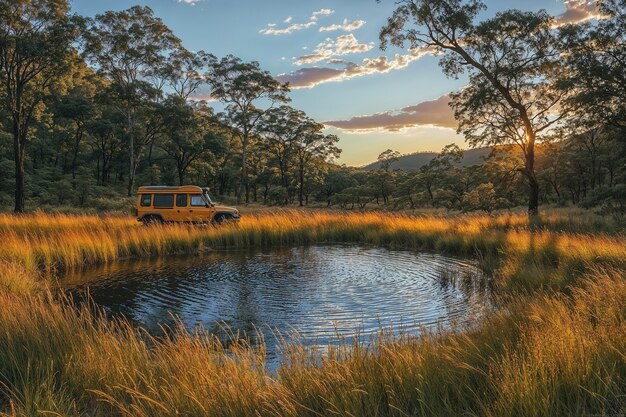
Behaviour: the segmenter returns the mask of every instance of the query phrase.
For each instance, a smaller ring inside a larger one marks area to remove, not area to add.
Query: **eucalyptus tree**
[[[239,148],[239,140],[231,128],[219,120],[212,129],[219,140],[218,142],[219,146],[214,148],[211,156],[211,160],[200,159],[195,164],[195,170],[198,174],[200,179],[208,184],[212,184],[217,194],[220,195],[230,194],[231,190],[235,189],[238,182],[239,172],[237,168],[240,149]]]
[[[324,186],[329,173],[335,168],[335,163],[319,157],[314,157],[308,162],[305,174],[302,179],[301,190],[301,194],[304,201],[303,205],[308,205],[310,200],[320,197],[320,192]]]
[[[166,69],[168,55],[182,50],[182,43],[162,21],[154,16],[153,11],[149,7],[135,6],[118,12],[108,11],[95,17],[85,34],[84,56],[96,65],[97,70],[108,77],[114,85],[120,111],[125,115],[128,131],[129,168],[127,194],[132,195],[136,172],[144,150],[155,135],[152,128],[148,127],[147,134],[141,134],[137,127],[139,119],[150,120],[141,114],[153,102],[158,100],[162,95],[162,74]]]
[[[416,177],[420,175],[413,172],[400,172],[396,179],[398,181],[396,187],[398,194],[398,203],[408,203],[410,209],[415,209],[419,203],[417,200],[419,193],[419,187],[420,183]]]
[[[165,80],[176,96],[185,101],[191,98],[191,96],[199,90],[202,85],[206,83],[203,73],[210,56],[203,51],[193,52],[187,50],[183,48],[180,48],[169,55],[167,62],[161,73]]]
[[[511,10],[497,13],[495,17],[477,22],[477,15],[487,7],[479,0],[401,0],[380,34],[381,47],[391,44],[401,46],[408,42],[413,51],[429,51],[442,55],[440,63],[445,74],[455,78],[465,73],[470,76],[468,85],[450,96],[460,130],[472,146],[515,143],[524,155],[524,166],[519,171],[526,177],[529,188],[528,211],[532,216],[538,214],[539,186],[535,172],[535,144],[546,137],[552,128],[563,119],[568,110],[564,102],[567,92],[556,88],[562,72],[561,49],[554,28],[554,19],[544,11],[530,12]]]
[[[241,174],[237,194],[238,201],[240,203],[245,186],[246,192],[246,203],[249,199],[247,162],[248,156],[248,145],[257,125],[265,111],[256,106],[261,100],[271,107],[278,103],[285,103],[291,100],[287,96],[289,89],[287,84],[282,84],[274,79],[269,72],[262,70],[256,61],[247,63],[236,57],[229,55],[221,59],[211,56],[209,62],[209,69],[206,74],[207,81],[211,89],[211,96],[227,105],[226,111],[229,122],[238,130],[242,148],[241,159]]]
[[[398,161],[401,155],[398,151],[390,150],[392,149],[388,149],[383,152],[378,156],[377,160],[381,169],[386,172],[389,172],[392,163]]]
[[[568,53],[565,57],[570,71],[567,81],[562,84],[563,89],[576,92],[568,100],[577,110],[571,119],[578,124],[585,123],[587,129],[609,124],[626,129],[626,0],[603,0],[598,2],[602,18],[582,24],[569,25],[561,28],[560,34],[568,45]]]
[[[192,106],[176,95],[165,100],[162,111],[164,119],[169,121],[164,128],[163,133],[165,137],[160,147],[175,163],[178,175],[179,185],[183,185],[185,180],[187,171],[191,164],[200,158],[209,157],[208,153],[221,153],[224,146],[224,140],[219,134],[219,122],[215,117],[211,108],[201,103]]]
[[[71,156],[70,170],[72,175],[72,179],[75,180],[77,174],[79,154],[87,137],[89,132],[88,125],[96,116],[98,111],[98,105],[96,101],[97,92],[105,88],[105,81],[84,64],[82,61],[81,64],[73,77],[73,85],[65,94],[54,97],[53,103],[50,107],[54,115],[54,121],[65,128],[72,155]]]
[[[290,196],[289,190],[281,185],[279,170],[277,166],[277,160],[263,137],[254,134],[249,145],[248,162],[248,182],[251,193],[251,199],[256,203],[259,198],[259,189],[262,193],[264,203],[278,204],[282,205],[289,201]],[[277,187],[273,186],[276,184],[280,185]]]
[[[419,174],[415,179],[424,187],[431,205],[434,205],[435,201],[435,189],[437,185],[443,181],[446,174],[450,171],[454,164],[458,164],[463,159],[463,151],[455,144],[450,144],[445,146],[439,154],[419,169]]]
[[[399,159],[401,155],[399,152],[388,149],[377,156],[377,160],[380,168],[374,173],[372,175],[372,180],[376,183],[376,187],[379,191],[385,205],[389,202],[389,197],[393,190],[393,174],[390,172],[391,164]]]
[[[263,115],[258,124],[257,132],[263,139],[261,142],[262,147],[266,149],[271,162],[275,162],[281,186],[287,191],[286,195],[285,205],[287,202],[289,189],[291,181],[291,168],[295,167],[296,163],[295,159],[299,136],[303,134],[309,120],[304,112],[286,105],[280,107],[268,109]]]
[[[500,196],[507,199],[510,206],[517,206],[523,204],[524,199],[519,192],[523,187],[524,183],[524,179],[521,173],[521,169],[524,165],[524,161],[519,152],[515,152],[514,145],[506,145],[492,148],[490,153],[485,160],[481,170],[484,182],[490,182],[495,186],[498,191]]]
[[[295,154],[297,171],[298,197],[299,205],[303,207],[305,195],[304,190],[307,176],[314,167],[314,162],[317,160],[328,161],[339,157],[342,151],[336,146],[340,138],[333,134],[323,134],[324,125],[306,117],[301,123],[298,136],[296,138]]]
[[[123,156],[124,149],[123,136],[124,117],[115,109],[106,103],[98,103],[95,117],[88,121],[86,129],[89,135],[88,139],[96,158],[96,180],[98,185],[107,185],[110,180],[110,175],[114,162],[118,157]]]
[[[45,98],[54,92],[65,88],[69,82],[67,75],[77,57],[73,44],[79,33],[80,19],[69,15],[69,5],[67,0],[13,0],[0,2],[0,81],[4,87],[0,89],[3,103],[8,113],[9,125],[12,134],[15,169],[15,212],[23,212],[25,208],[25,182],[24,163],[31,125],[42,112]]]
[[[326,175],[323,183],[319,190],[318,197],[321,201],[326,201],[327,206],[330,207],[333,202],[333,196],[348,188],[355,186],[358,184],[355,178],[351,174],[350,169],[343,167],[334,166],[329,169]]]

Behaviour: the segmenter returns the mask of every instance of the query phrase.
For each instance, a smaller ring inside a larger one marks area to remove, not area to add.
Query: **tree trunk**
[[[555,180],[551,182],[554,190],[557,195],[558,201],[561,202],[561,194],[559,190],[557,181]]]
[[[132,193],[134,188],[134,184],[135,176],[133,170],[133,164],[132,160],[130,165],[129,172],[128,182],[127,191],[127,195],[128,197],[132,196]]]
[[[185,170],[179,166],[178,168],[179,184],[181,186],[183,186],[185,178]]]
[[[304,179],[304,170],[303,166],[301,166],[299,172],[299,206],[303,207],[303,197]]]
[[[101,185],[106,185],[104,184],[108,183],[110,172],[111,166],[110,168],[112,157],[113,159],[113,155],[107,157],[106,152],[105,154],[106,150],[104,150],[103,155],[102,161],[101,176]]]
[[[244,137],[242,139],[242,168],[240,181],[239,186],[237,192],[237,204],[240,204],[242,199],[242,195],[244,191],[244,186],[246,182],[247,178],[247,146],[248,144],[247,133],[244,133]],[[246,203],[248,198],[248,193],[246,189]]]
[[[434,197],[432,191],[432,186],[429,184],[427,184],[426,188],[428,193],[431,206],[434,205]]]
[[[525,155],[525,162],[524,173],[528,180],[529,184],[529,192],[528,213],[530,217],[538,216],[539,212],[539,184],[536,178],[534,170],[534,133],[533,136],[529,137],[529,141]]]
[[[24,168],[24,158],[25,154],[24,150],[26,137],[26,134],[19,129],[19,123],[18,121],[14,127],[14,147],[15,169],[15,204],[14,209],[15,213],[23,213],[25,209],[25,191]]]
[[[529,199],[529,203],[528,210],[529,216],[538,216],[539,212],[538,208],[539,206],[539,185],[535,178],[531,178],[533,179],[529,179],[529,192],[530,190]]]
[[[82,132],[82,127],[79,126],[76,133],[73,153],[72,162],[72,179],[76,179],[77,160],[80,144],[82,140],[83,133]]]
[[[129,139],[129,160],[130,162],[129,167],[129,171],[128,186],[127,193],[128,197],[131,197],[133,192],[135,177],[135,169],[134,146],[134,129],[132,120],[132,116],[130,111],[128,111],[127,117],[128,115]]]
[[[136,174],[140,161],[139,155],[135,155],[135,156],[132,161],[131,164],[129,175],[129,190],[128,188],[129,195],[127,196],[132,196],[134,189]]]

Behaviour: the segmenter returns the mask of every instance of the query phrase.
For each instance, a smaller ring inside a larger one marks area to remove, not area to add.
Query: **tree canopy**
[[[234,56],[217,57],[205,51],[189,51],[165,23],[146,6],[105,12],[90,19],[71,14],[67,0],[17,0],[0,4],[0,206],[18,210],[62,206],[108,210],[129,208],[135,184],[174,184],[195,183],[210,187],[218,198],[278,205],[320,204],[348,209],[384,208],[395,209],[498,210],[526,204],[533,215],[540,204],[575,204],[626,217],[626,114],[625,65],[626,5],[623,0],[600,1],[601,19],[561,26],[548,13],[505,10],[492,15],[479,0],[401,0],[381,33],[381,45],[407,46],[412,54],[438,54],[443,72],[450,77],[465,77],[467,85],[449,94],[459,130],[471,147],[486,146],[484,160],[470,159],[458,144],[450,144],[411,168],[397,169],[408,157],[390,148],[379,154],[377,166],[369,169],[338,165],[340,139],[303,111],[290,106],[290,90],[255,61],[247,62]],[[219,100],[222,112],[211,106]]]

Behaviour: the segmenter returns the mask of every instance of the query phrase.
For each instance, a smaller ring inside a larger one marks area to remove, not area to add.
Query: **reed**
[[[499,268],[496,285],[509,290],[526,289],[530,290],[542,287],[565,287],[591,263],[622,266],[626,257],[626,241],[622,235],[569,233],[549,230],[551,224],[561,227],[565,222],[556,217],[546,217],[540,228],[530,223],[527,216],[506,214],[499,216],[455,216],[449,217],[411,216],[378,212],[359,213],[283,210],[275,212],[244,216],[240,224],[221,227],[184,225],[142,226],[130,217],[49,215],[41,213],[24,216],[0,215],[0,262],[8,262],[31,271],[33,276],[53,277],[63,270],[85,267],[131,257],[151,257],[172,254],[193,254],[220,248],[240,248],[297,245],[334,242],[356,243],[435,251],[481,257],[485,263]],[[0,280],[0,286],[18,288],[23,286],[6,278]]]
[[[24,216],[0,215],[0,416],[62,415],[67,416],[252,416],[444,416],[459,415],[496,416],[541,416],[618,415],[626,410],[626,282],[625,277],[626,239],[614,230],[604,234],[582,233],[582,223],[553,213],[531,224],[525,215],[475,216],[414,216],[374,212],[352,213],[286,210],[245,216],[240,224],[222,227],[175,225],[143,227],[129,217],[49,215],[41,213]],[[502,308],[468,327],[424,333],[421,337],[383,332],[371,340],[329,347],[323,354],[290,339],[283,344],[286,360],[274,375],[266,371],[264,345],[253,347],[242,339],[227,345],[203,330],[190,333],[180,326],[158,340],[120,319],[109,318],[94,305],[74,305],[50,285],[61,271],[131,257],[149,257],[177,253],[200,253],[217,248],[296,245],[319,242],[349,242],[441,251],[454,254],[476,255],[494,268],[494,289],[503,299]]]
[[[626,381],[626,283],[620,270],[600,270],[586,275],[571,296],[552,294],[519,299],[504,312],[493,314],[470,329],[426,334],[420,338],[383,333],[368,343],[342,344],[322,355],[297,343],[286,343],[287,362],[272,377],[265,372],[263,347],[253,348],[242,342],[225,347],[211,335],[201,331],[191,334],[180,327],[169,338],[156,340],[119,320],[110,320],[92,306],[73,307],[70,303],[55,301],[51,295],[23,296],[0,294],[0,365],[6,415],[19,416],[49,415],[132,416],[211,415],[218,416],[309,416],[330,415],[353,416],[440,416],[463,415],[496,416],[579,416],[585,414],[618,415],[625,405],[623,394]]]

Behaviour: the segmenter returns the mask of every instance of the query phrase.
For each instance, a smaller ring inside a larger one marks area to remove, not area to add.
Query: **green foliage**
[[[381,169],[388,172],[392,163],[398,160],[400,156],[401,156],[399,152],[391,150],[392,149],[388,149],[379,155],[377,159]]]
[[[15,212],[23,212],[25,200],[25,179],[24,164],[26,157],[26,148],[30,138],[29,132],[34,121],[40,119],[45,108],[44,98],[52,94],[63,94],[71,81],[67,76],[77,60],[76,52],[72,46],[78,35],[81,19],[69,16],[69,3],[65,0],[18,0],[0,3],[0,83],[1,114],[7,114],[6,129],[12,133],[14,146],[15,178]]]
[[[602,2],[607,18],[574,27],[559,27],[559,44],[555,46],[551,17],[544,13],[505,11],[478,21],[484,7],[479,1],[427,0],[401,2],[381,34],[383,43],[419,45],[441,51],[443,69],[453,77],[467,70],[471,83],[452,97],[461,129],[472,145],[483,143],[494,145],[490,155],[468,162],[458,145],[448,145],[411,171],[393,170],[400,153],[390,149],[381,153],[374,171],[338,166],[332,161],[340,155],[337,136],[324,134],[324,125],[288,105],[289,87],[278,82],[256,62],[245,62],[234,56],[219,58],[205,52],[188,52],[169,28],[147,7],[136,6],[126,10],[105,12],[89,20],[70,15],[66,1],[23,0],[0,5],[4,25],[11,21],[30,35],[5,30],[1,50],[5,65],[0,90],[6,100],[10,93],[5,84],[16,74],[5,69],[17,64],[8,55],[12,50],[42,72],[25,86],[24,99],[34,105],[17,161],[13,147],[12,109],[5,100],[0,105],[0,207],[8,209],[22,187],[28,209],[63,207],[128,210],[134,185],[194,183],[210,187],[217,198],[280,205],[320,204],[348,209],[384,208],[398,210],[428,208],[458,211],[507,209],[525,203],[529,184],[536,189],[538,202],[559,205],[578,204],[618,218],[624,215],[623,186],[626,182],[626,147],[623,117],[623,37],[625,21],[621,0]],[[198,92],[206,88],[227,107],[225,112],[217,115]],[[531,119],[537,144],[527,139],[528,127],[515,103],[523,105]],[[566,59],[555,61],[557,48],[567,48]],[[69,42],[82,32],[81,51]],[[422,32],[429,22],[438,25],[434,33]],[[513,92],[513,104],[501,85]],[[558,108],[564,112],[553,116],[550,109]],[[529,183],[529,162],[535,184]],[[48,27],[35,25],[46,20]]]
[[[482,210],[489,213],[495,209],[497,204],[497,199],[496,192],[492,183],[485,183],[480,185],[471,191],[464,194],[462,200],[465,210]]]
[[[559,36],[563,39],[568,49],[567,59],[569,74],[562,82],[561,89],[575,92],[568,99],[568,104],[576,109],[576,118],[592,124],[609,124],[626,128],[626,62],[624,58],[626,54],[626,3],[622,0],[605,0],[597,3],[605,18],[577,25],[567,25],[561,28]]]
[[[400,47],[408,42],[413,49],[430,49],[442,55],[440,64],[447,76],[456,78],[467,72],[470,82],[464,88],[450,94],[456,119],[459,123],[459,130],[471,145],[499,145],[511,143],[517,144],[524,156],[524,164],[519,171],[526,177],[529,187],[528,209],[530,214],[537,214],[539,201],[539,187],[534,166],[536,141],[545,140],[554,126],[566,116],[570,109],[562,103],[568,90],[560,90],[556,88],[564,71],[561,44],[553,29],[554,19],[544,11],[532,12],[509,10],[497,13],[495,17],[475,22],[480,11],[487,7],[479,0],[405,0],[400,3],[380,35],[383,48],[389,43]],[[557,116],[553,110],[556,106],[560,107]]]
[[[220,59],[214,56],[209,56],[209,69],[207,73],[207,80],[212,92],[212,96],[226,104],[227,108],[226,118],[231,126],[235,128],[240,139],[242,148],[241,159],[241,175],[237,193],[238,202],[240,201],[245,189],[246,202],[249,201],[247,154],[250,141],[257,125],[265,111],[254,105],[260,100],[266,100],[273,104],[278,103],[285,103],[291,100],[287,95],[289,88],[287,84],[281,84],[273,78],[269,72],[261,69],[258,62],[247,63],[236,57],[230,55]]]

